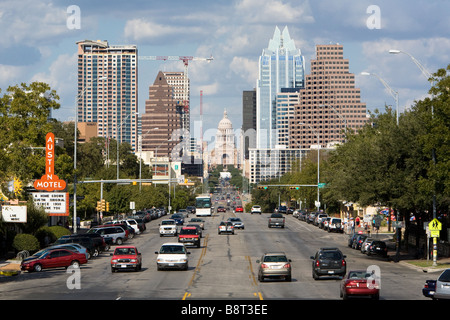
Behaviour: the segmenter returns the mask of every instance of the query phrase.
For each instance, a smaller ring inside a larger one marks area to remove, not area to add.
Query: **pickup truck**
[[[141,270],[142,264],[142,255],[135,246],[119,246],[116,247],[111,259],[111,272],[115,272],[120,269],[122,270],[127,269],[133,269],[137,271]]]
[[[198,230],[196,226],[189,227],[185,226],[187,227],[182,227],[179,233],[178,238],[178,242],[182,243],[185,245],[191,245],[195,246],[200,247],[200,235]]]
[[[284,216],[280,213],[272,213],[268,220],[268,227],[270,228],[274,226],[278,226],[282,228],[284,228],[285,224],[285,220]]]

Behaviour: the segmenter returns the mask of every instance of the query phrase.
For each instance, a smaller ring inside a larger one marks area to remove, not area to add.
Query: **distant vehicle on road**
[[[66,249],[52,249],[48,250],[42,250],[27,258],[22,261],[20,267],[22,271],[39,272],[45,269],[63,267],[68,268],[69,266],[80,267],[80,265],[85,264],[88,262],[85,254],[76,252]]]
[[[218,227],[218,233],[219,235],[223,233],[229,233],[234,234],[234,227],[232,223],[233,222],[227,221],[221,221]]]
[[[142,255],[135,246],[119,246],[115,248],[113,255],[111,254],[112,258],[111,259],[111,272],[115,272],[119,270],[133,269],[135,271],[141,270],[142,266]]]
[[[173,219],[166,219],[161,221],[161,224],[159,224],[159,232],[161,237],[167,235],[176,236],[177,234],[177,224],[175,220]]]
[[[157,255],[157,270],[170,269],[175,269],[188,270],[188,254],[190,254],[182,243],[165,243],[161,246],[160,250],[155,252]]]
[[[259,205],[256,205],[252,206],[251,210],[251,214],[256,213],[260,214],[262,213],[261,211],[261,207]]]
[[[379,300],[380,289],[379,288],[378,281],[372,277],[372,275],[365,270],[354,270],[348,272],[347,276],[342,280],[340,288],[340,297],[345,300],[352,296],[369,296],[374,299]]]
[[[197,217],[202,216],[212,216],[211,202],[211,198],[208,193],[203,195],[200,195],[196,197],[195,204],[196,215]]]
[[[282,228],[286,227],[285,226],[285,217],[280,213],[272,213],[268,220],[268,227],[270,228],[274,226],[278,226]]]
[[[316,252],[315,256],[309,257],[313,260],[312,265],[312,275],[315,280],[319,279],[320,276],[337,276],[344,277],[346,273],[346,262],[345,260],[346,256],[337,248],[322,248]]]

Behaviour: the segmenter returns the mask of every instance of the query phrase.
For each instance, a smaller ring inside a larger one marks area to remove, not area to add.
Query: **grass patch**
[[[426,268],[433,267],[433,261],[431,260],[412,260],[414,261],[409,261],[407,262],[418,267]],[[437,261],[437,266],[436,264],[435,268],[442,268],[442,269],[446,268],[450,268],[450,262],[441,262]]]

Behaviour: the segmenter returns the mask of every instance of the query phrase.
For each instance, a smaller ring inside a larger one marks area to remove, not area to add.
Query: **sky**
[[[214,134],[225,109],[236,133],[242,124],[242,91],[255,89],[258,75],[258,59],[278,26],[281,30],[287,26],[292,39],[305,57],[307,75],[310,69],[310,60],[315,58],[315,45],[341,43],[344,48],[344,58],[349,60],[350,72],[356,74],[356,87],[361,88],[361,101],[366,103],[368,110],[384,110],[385,104],[394,106],[394,98],[377,77],[360,75],[362,71],[375,74],[386,82],[391,89],[399,93],[399,112],[427,96],[430,84],[407,54],[389,55],[389,49],[397,49],[412,55],[431,73],[450,64],[450,0],[419,0],[415,1],[395,0],[229,0],[167,0],[163,1],[145,0],[19,0],[0,0],[0,85],[2,96],[9,86],[40,81],[48,83],[59,95],[61,108],[53,112],[53,117],[61,121],[74,120],[77,85],[77,40],[107,40],[110,45],[137,45],[139,56],[175,56],[214,57],[213,62],[193,61],[188,65],[191,85],[191,132],[200,124],[200,91],[202,91],[203,127],[206,137]],[[159,71],[184,71],[183,63],[178,61],[138,61],[138,107],[140,113],[144,113],[149,86],[153,83]]]

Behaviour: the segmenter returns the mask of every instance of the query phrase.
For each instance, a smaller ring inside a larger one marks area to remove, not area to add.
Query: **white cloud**
[[[243,79],[247,82],[250,86],[255,84],[258,77],[258,63],[257,59],[252,59],[241,57],[234,57],[230,64],[230,70]]]

